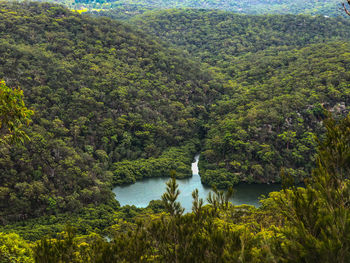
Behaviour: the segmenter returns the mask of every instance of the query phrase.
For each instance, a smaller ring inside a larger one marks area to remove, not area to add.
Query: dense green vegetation
[[[168,38],[173,46],[184,48],[196,58],[196,62],[190,61],[187,51],[181,52],[151,39],[148,35],[121,23],[104,18],[96,19],[73,13],[64,8],[45,4],[29,3],[13,4],[3,3],[0,19],[2,20],[0,77],[11,87],[23,87],[27,102],[35,111],[32,127],[28,131],[32,139],[30,143],[16,146],[1,145],[1,197],[3,201],[2,222],[72,211],[78,212],[86,205],[107,203],[115,207],[110,189],[113,184],[131,183],[144,177],[168,176],[173,169],[179,177],[190,176],[189,162],[199,146],[202,138],[202,178],[204,183],[224,188],[241,181],[258,182],[274,182],[280,180],[279,173],[282,168],[287,169],[298,180],[307,177],[313,165],[314,144],[312,135],[321,133],[322,105],[345,114],[348,103],[347,76],[348,61],[347,44],[321,44],[298,50],[292,50],[312,43],[333,40],[348,40],[349,34],[345,27],[349,22],[318,17],[286,16],[252,17],[216,11],[167,11],[146,15],[134,20],[134,24],[164,39]],[[203,61],[215,66],[210,70],[197,61]],[[178,37],[179,30],[184,37]]]
[[[22,142],[26,139],[29,139],[28,136],[24,130],[24,126],[30,124],[33,111],[28,109],[25,105],[23,98],[23,91],[19,89],[14,89],[7,87],[4,81],[0,81],[0,98],[1,102],[0,109],[0,144],[9,143]]]
[[[176,147],[170,148],[157,158],[152,157],[147,159],[129,160],[114,163],[114,174],[113,181],[116,185],[124,183],[134,183],[138,180],[149,177],[161,177],[165,175],[170,175],[175,172],[177,178],[183,178],[191,176],[192,174],[191,168],[189,164],[193,161],[193,156],[196,152],[196,146],[200,143],[188,143],[186,146],[174,148]]]
[[[313,17],[309,16],[279,15],[258,16],[244,15],[240,15],[230,12],[198,10],[164,10],[166,11],[151,12],[137,17],[131,20],[137,27],[181,48],[186,50],[192,55],[213,66],[226,67],[236,62],[231,59],[249,52],[253,53],[273,47],[303,47],[309,44],[329,41],[334,40],[350,40],[350,34],[348,29],[350,22],[348,19],[341,19],[325,18],[321,16]]]
[[[120,222],[112,226],[113,239],[109,243],[97,234],[79,235],[70,227],[53,239],[44,238],[34,243],[32,249],[28,243],[13,234],[1,234],[2,245],[2,259],[7,263],[11,257],[19,258],[28,262],[48,262],[317,262],[319,258],[324,262],[347,262],[350,255],[349,244],[350,219],[349,214],[350,188],[348,178],[349,171],[350,141],[350,116],[337,124],[331,119],[325,121],[327,134],[323,141],[319,142],[317,164],[311,179],[304,188],[287,187],[280,192],[271,193],[269,198],[262,200],[263,206],[257,209],[251,206],[232,206],[227,200],[228,196],[218,191],[209,198],[211,204],[203,206],[194,191],[193,212],[183,216],[180,205],[176,202],[177,190],[175,179],[170,180],[167,185],[167,191],[163,196],[165,212],[144,214],[134,223]]]
[[[78,211],[88,204],[110,203],[113,198],[111,190],[112,183],[127,183],[129,179],[112,181],[113,176],[118,176],[118,165],[120,161],[144,158],[174,158],[172,151],[162,152],[172,146],[179,146],[201,134],[201,116],[207,114],[206,105],[211,104],[220,89],[220,83],[213,80],[212,73],[187,59],[180,53],[155,42],[146,35],[118,22],[107,19],[93,19],[73,13],[64,8],[47,4],[29,3],[14,4],[2,3],[0,15],[1,38],[0,43],[0,77],[11,87],[21,87],[24,91],[27,104],[34,109],[33,126],[27,131],[32,141],[16,146],[1,145],[1,180],[1,220],[3,224],[11,220],[19,220],[57,212]],[[179,162],[175,170],[179,169],[179,176],[189,176],[183,168],[188,159],[179,157]],[[163,176],[169,176],[165,167]],[[195,146],[186,149],[193,152]]]
[[[0,262],[311,262],[321,258],[326,262],[346,262],[349,257],[349,159],[350,117],[337,121],[348,113],[350,86],[350,66],[348,21],[304,16],[246,16],[218,11],[174,10],[151,13],[132,19],[132,26],[103,17],[98,19],[72,12],[65,8],[45,3],[12,3],[0,2],[0,80],[0,152]],[[227,201],[231,191],[225,193],[217,190],[208,197],[209,205],[204,206],[195,191],[192,213],[185,214],[176,199],[178,193],[175,179],[170,180],[161,201],[152,201],[145,210],[130,206],[120,207],[111,190],[114,185],[134,182],[146,177],[174,175],[179,178],[190,176],[190,162],[197,151],[202,151],[200,164],[203,183],[225,189],[240,181],[257,182],[274,182],[283,180],[284,190],[262,200],[262,207],[234,206]],[[308,177],[305,188],[287,187]],[[337,120],[327,119],[327,108]]]
[[[325,116],[324,107],[337,115],[344,116],[348,111],[350,92],[349,79],[350,57],[348,51],[350,47],[348,43],[333,43],[331,44],[318,44],[297,50],[287,51],[276,49],[246,55],[237,59],[227,70],[232,78],[230,82],[233,91],[213,105],[210,116],[209,129],[202,155],[202,170],[201,174],[203,182],[210,184],[214,183],[221,187],[226,187],[243,180],[253,182],[270,182],[281,181],[279,176],[281,169],[285,169],[299,181],[309,176],[314,163],[315,144],[314,139],[315,134],[320,136],[323,132],[322,120]]]
[[[207,0],[203,1],[189,0],[141,0],[74,0],[49,0],[52,2],[64,4],[72,9],[82,10],[86,12],[93,12],[97,14],[101,13],[119,19],[126,19],[145,12],[149,10],[158,10],[175,8],[212,9],[230,11],[237,13],[252,14],[304,14],[313,15],[336,16],[346,16],[342,9],[341,1],[335,0],[325,0],[321,1],[307,0],[221,0]]]
[[[347,72],[349,68],[348,44],[328,41],[343,40],[348,41],[350,36],[347,29],[350,21],[304,16],[249,16],[217,11],[191,10],[168,10],[144,15],[131,20],[139,27],[184,49],[201,61],[210,64],[214,70],[220,73],[220,77],[226,80],[224,96],[211,105],[207,126],[208,133],[202,148],[201,175],[203,183],[223,188],[232,186],[240,181],[255,182],[279,182],[281,169],[286,169],[295,177],[296,181],[301,181],[309,175],[314,163],[314,134],[322,135],[323,107],[341,115],[346,114],[349,103],[349,76]]]

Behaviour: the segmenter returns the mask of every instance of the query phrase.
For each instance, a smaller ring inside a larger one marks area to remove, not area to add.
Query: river
[[[160,199],[166,188],[165,184],[170,178],[148,178],[138,181],[134,184],[123,186],[117,186],[112,190],[116,194],[116,198],[122,206],[127,205],[134,205],[137,207],[147,207],[150,201]],[[206,198],[211,188],[202,185],[199,174],[198,165],[199,159],[199,155],[195,155],[195,163],[192,163],[192,177],[185,179],[178,179],[177,182],[179,186],[180,193],[178,200],[185,209],[186,212],[191,211],[192,203],[192,192],[197,188],[199,193],[199,197],[203,199],[207,204]],[[268,195],[269,192],[281,190],[281,186],[277,184],[248,184],[242,183],[234,186],[234,197],[230,200],[234,205],[249,204],[259,207],[259,202],[258,198],[262,195]]]

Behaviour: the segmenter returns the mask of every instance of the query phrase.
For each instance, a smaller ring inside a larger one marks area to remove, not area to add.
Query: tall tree
[[[184,210],[184,208],[182,208],[180,203],[176,201],[180,193],[180,190],[178,189],[178,185],[174,176],[172,176],[172,178],[166,183],[167,189],[166,187],[166,191],[162,196],[162,200],[164,204],[166,211],[170,213],[171,216],[179,216],[183,214]]]
[[[350,200],[350,185],[348,180],[350,168],[350,115],[338,123],[332,118],[324,121],[327,132],[324,140],[319,141],[317,163],[317,168],[313,171],[311,182],[307,183],[305,188],[297,188],[295,187],[290,190],[284,189],[285,196],[281,196],[276,200],[286,220],[285,226],[278,231],[276,246],[276,254],[280,256],[282,262],[317,262],[320,258],[324,262],[348,262],[350,255],[350,212],[349,208]]]

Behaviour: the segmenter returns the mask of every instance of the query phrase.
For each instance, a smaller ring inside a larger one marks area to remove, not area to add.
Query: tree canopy
[[[0,132],[1,136],[0,139],[0,143],[11,143],[15,142],[24,141],[24,139],[29,139],[29,138],[25,131],[23,126],[28,126],[31,121],[31,116],[33,115],[33,111],[28,109],[25,105],[23,98],[23,91],[18,88],[14,89],[7,87],[4,81],[0,81]]]
[[[47,262],[311,262],[318,260],[345,262],[349,256],[349,196],[348,175],[349,153],[349,118],[342,119],[349,113],[349,70],[350,66],[348,21],[308,16],[249,16],[217,11],[191,10],[172,10],[146,14],[128,24],[105,18],[94,18],[48,3],[2,3],[0,7],[0,78],[7,82],[0,82],[1,138],[31,138],[21,144],[0,143],[0,261]],[[202,182],[215,187],[205,206],[194,190],[193,212],[185,214],[177,200],[178,193],[175,177],[170,181],[162,200],[153,201],[144,209],[129,206],[121,207],[111,190],[114,185],[131,183],[146,177],[174,175],[183,178],[191,175],[190,164],[194,155],[201,151],[200,170]],[[241,182],[278,182],[287,177],[286,185],[306,180],[304,188],[292,186],[263,199],[261,208],[244,205],[235,207],[227,201],[232,191],[221,191]]]

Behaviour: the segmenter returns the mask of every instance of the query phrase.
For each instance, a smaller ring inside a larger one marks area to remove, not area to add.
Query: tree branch
[[[344,10],[349,17],[350,15],[350,13],[347,9],[345,5],[345,3],[342,3]]]

